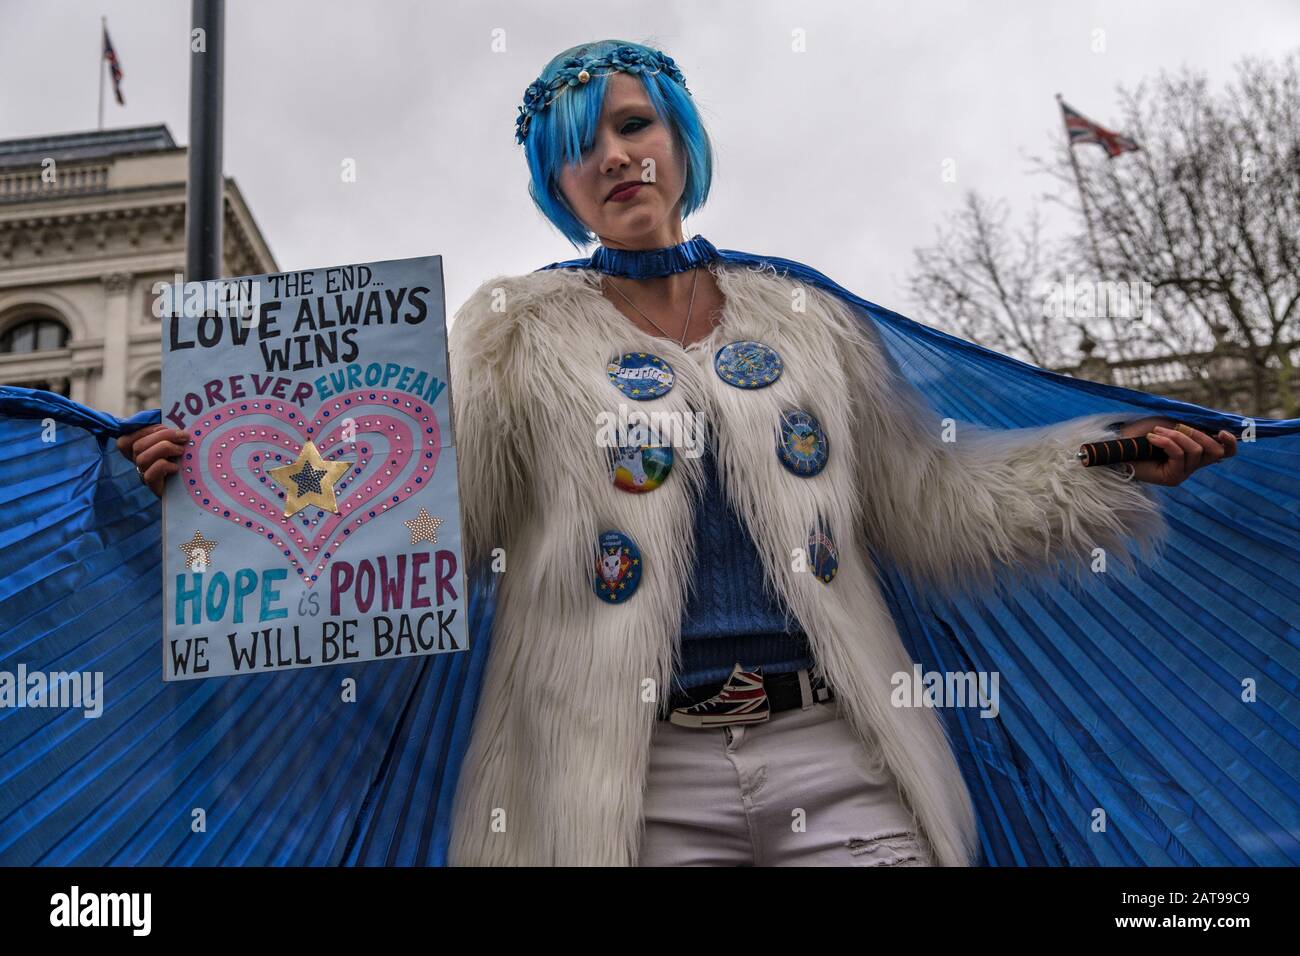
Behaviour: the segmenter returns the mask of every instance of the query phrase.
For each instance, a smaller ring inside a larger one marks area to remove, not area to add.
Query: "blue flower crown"
[[[516,123],[516,142],[521,145],[525,142],[532,117],[549,107],[557,98],[570,88],[589,82],[593,75],[606,76],[615,71],[651,75],[664,71],[689,94],[683,75],[671,57],[655,49],[646,54],[631,46],[621,46],[601,57],[571,57],[565,60],[554,76],[547,82],[537,79],[525,90]],[[596,74],[597,70],[607,70]]]

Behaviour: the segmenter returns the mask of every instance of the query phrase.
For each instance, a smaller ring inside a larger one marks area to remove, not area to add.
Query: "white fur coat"
[[[637,862],[648,755],[660,697],[671,680],[693,564],[693,511],[701,483],[701,460],[679,452],[663,486],[645,495],[622,492],[611,483],[605,449],[597,443],[598,415],[632,409],[703,413],[716,439],[719,480],[762,557],[767,582],[797,617],[846,717],[863,740],[877,742],[921,834],[940,865],[967,865],[977,848],[972,804],[935,709],[891,707],[891,677],[912,667],[871,569],[865,545],[935,585],[1005,584],[1010,569],[1086,568],[1097,546],[1124,562],[1124,543],[1158,544],[1164,519],[1147,491],[1108,468],[1084,468],[1072,458],[1080,443],[1105,437],[1109,413],[1036,429],[993,431],[958,422],[955,440],[943,441],[939,414],[897,374],[873,329],[864,328],[847,302],[804,285],[804,310],[793,309],[798,282],[765,268],[713,264],[726,303],[721,322],[709,338],[687,349],[640,331],[601,295],[598,272],[566,268],[486,281],[457,313],[450,332],[452,394],[466,557],[471,563],[501,548],[505,563],[486,674],[457,794],[449,855],[453,865],[631,865]],[[629,533],[642,551],[643,581],[626,604],[610,605],[592,593],[593,549],[601,531]],[[829,464],[812,479],[788,473],[774,452],[780,411],[793,406],[815,414],[829,439]],[[712,368],[716,349],[740,338],[767,343],[784,358],[784,373],[769,387],[746,391],[724,383]],[[628,401],[606,378],[608,359],[627,351],[650,351],[669,361],[677,376],[670,392],[649,402]],[[819,513],[828,523],[839,553],[839,573],[829,585],[796,568],[791,554],[803,546]]]

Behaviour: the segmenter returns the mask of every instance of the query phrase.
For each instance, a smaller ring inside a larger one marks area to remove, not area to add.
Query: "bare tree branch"
[[[1034,158],[1035,169],[1056,185],[1045,199],[1072,211],[1072,233],[1054,244],[1043,241],[1037,207],[1020,230],[1010,228],[1005,204],[971,194],[940,231],[935,245],[917,251],[910,287],[923,315],[957,333],[1041,365],[1063,366],[1077,361],[1078,329],[1110,364],[1177,356],[1205,384],[1207,396],[1222,392],[1210,379],[1211,368],[1228,368],[1208,353],[1245,365],[1253,413],[1300,417],[1294,388],[1294,355],[1300,347],[1300,51],[1275,62],[1245,59],[1221,94],[1212,91],[1205,76],[1191,70],[1162,74],[1119,92],[1120,113],[1110,124],[1138,141],[1142,150],[1109,159],[1100,151],[1077,146],[1078,184],[1064,138],[1049,159]],[[1096,290],[1137,285],[1151,294],[1141,315],[1107,309],[1081,316],[1052,310],[1046,292],[1064,282]],[[1098,255],[1091,251],[1079,193],[1092,212]]]

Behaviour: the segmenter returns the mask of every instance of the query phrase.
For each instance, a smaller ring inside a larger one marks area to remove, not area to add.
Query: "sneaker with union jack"
[[[676,725],[696,728],[767,721],[770,716],[770,704],[760,672],[743,671],[740,663],[736,663],[730,676],[718,694],[697,704],[675,709],[670,716],[670,721]]]

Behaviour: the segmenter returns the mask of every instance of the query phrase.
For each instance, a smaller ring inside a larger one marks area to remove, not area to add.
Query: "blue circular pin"
[[[642,576],[641,554],[637,546],[630,536],[618,531],[606,531],[600,535],[595,556],[595,570],[593,585],[596,595],[610,604],[623,603],[636,591]]]
[[[775,350],[761,342],[742,340],[724,345],[715,355],[715,369],[720,378],[734,387],[745,389],[754,389],[766,387],[776,381],[783,372],[783,360]]]
[[[811,569],[818,579],[825,583],[829,583],[838,571],[838,551],[835,546],[828,527],[819,519],[817,524],[809,534],[808,553]]]
[[[641,352],[630,352],[611,358],[607,366],[607,374],[612,384],[627,397],[637,400],[649,400],[666,394],[673,386],[675,375],[669,363],[653,353]]]
[[[777,453],[783,465],[793,473],[802,477],[810,477],[819,473],[826,465],[829,455],[829,445],[828,440],[817,419],[806,411],[794,409],[782,412]]]

